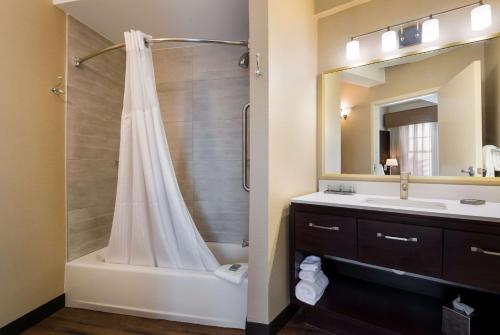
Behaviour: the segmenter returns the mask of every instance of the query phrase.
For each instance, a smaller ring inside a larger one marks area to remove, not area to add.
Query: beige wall
[[[64,99],[47,92],[57,81],[57,75],[64,75],[65,45],[65,16],[52,5],[52,0],[25,1],[3,0],[0,6],[0,30],[3,44],[0,65],[0,177],[2,188],[0,195],[0,212],[2,216],[0,228],[0,327],[18,318],[63,293],[65,250],[64,192]]]
[[[268,230],[268,217],[269,213],[268,204],[269,196],[268,192],[269,182],[268,176],[269,152],[268,143],[269,125],[268,118],[269,108],[268,57],[269,53],[268,46],[268,21],[269,11],[268,0],[249,0],[249,25],[250,31],[249,40],[251,45],[250,52],[250,102],[251,106],[250,121],[250,160],[251,164],[250,175],[249,230],[250,247],[249,252],[249,280],[247,318],[248,322],[269,323],[269,279],[268,256],[269,245]],[[256,69],[255,58],[258,52],[261,56],[260,69],[264,75],[260,77],[254,75]]]
[[[359,60],[348,62],[345,57],[345,45],[351,36],[368,32],[389,25],[427,15],[431,13],[449,9],[461,5],[470,4],[470,0],[452,0],[442,1],[428,0],[412,1],[390,0],[375,0],[318,20],[318,40],[319,44],[318,53],[318,64],[320,72],[325,70],[348,65],[352,65],[383,57],[398,55],[404,52],[422,48],[422,46],[411,47],[391,53],[382,53],[380,46],[380,33],[361,38],[361,56]],[[439,40],[425,45],[427,47],[437,46],[449,42],[456,41],[500,31],[500,20],[493,20],[493,25],[484,31],[473,33],[470,28],[470,10],[463,10],[440,16],[441,36]],[[492,5],[495,18],[500,12],[500,0],[492,0],[487,3]]]
[[[342,173],[371,174],[371,104],[374,102],[398,97],[429,89],[437,88],[452,78],[475,60],[484,60],[484,43],[474,44],[475,45],[464,46],[427,59],[422,61],[386,68],[386,83],[369,88],[362,87],[344,82],[341,89],[341,102],[351,107],[351,112],[347,120],[342,121],[342,157]]]
[[[251,76],[251,180],[250,221],[250,278],[248,320],[254,322],[267,323],[276,317],[288,303],[288,234],[288,210],[291,197],[312,192],[316,190],[316,42],[316,22],[313,15],[313,1],[303,0],[290,2],[282,0],[270,0],[264,1],[250,0],[250,41],[253,53],[260,52],[263,57],[263,77]]]
[[[315,13],[319,13],[338,6],[343,5],[352,1],[353,0],[314,0],[315,2]]]
[[[500,147],[500,38],[498,38],[493,40],[486,42],[485,47],[485,114],[485,140],[484,144],[491,144]]]

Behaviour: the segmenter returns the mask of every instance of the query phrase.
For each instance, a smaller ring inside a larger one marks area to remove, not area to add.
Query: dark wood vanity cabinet
[[[357,254],[356,241],[356,219],[352,217],[346,217],[330,215],[326,215],[304,212],[297,212],[295,216],[296,246],[302,250],[316,253],[337,255],[349,259],[355,259]]]
[[[500,308],[500,223],[365,210],[293,203],[290,214],[290,294],[291,302],[302,307],[306,321],[331,331],[338,335],[369,334],[441,334],[442,305],[449,304],[459,293],[480,311],[486,332],[479,330],[477,334],[500,334],[496,313]],[[307,256],[312,254],[323,257],[323,270],[331,282],[321,300],[314,307],[296,300],[294,289],[299,280],[298,275],[300,263]]]
[[[442,233],[441,229],[432,227],[426,227],[361,219],[357,221],[358,227],[358,260],[365,263],[431,276],[440,277],[442,268]]]
[[[444,257],[443,278],[452,281],[479,287],[495,291],[500,291],[500,236],[488,234],[466,232],[449,230],[444,230]]]

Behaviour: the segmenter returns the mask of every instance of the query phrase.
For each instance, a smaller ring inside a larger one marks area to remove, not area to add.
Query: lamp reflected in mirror
[[[398,162],[396,158],[388,158],[386,161],[386,168],[390,169],[389,170],[389,175],[392,175],[392,168],[398,166]]]

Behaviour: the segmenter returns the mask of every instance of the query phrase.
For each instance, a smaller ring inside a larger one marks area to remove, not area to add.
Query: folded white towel
[[[316,256],[309,256],[304,259],[300,265],[300,270],[319,271],[321,268],[321,258]]]
[[[235,284],[241,284],[248,275],[248,263],[238,263],[236,264],[231,264],[223,265],[216,269],[214,273],[217,277]],[[232,266],[235,270],[231,270]]]
[[[310,305],[315,305],[321,298],[325,290],[329,283],[328,279],[322,272],[317,278],[316,282],[312,283],[307,281],[302,280],[296,285],[295,290],[295,294],[297,298],[301,301]]]
[[[495,171],[500,171],[500,153],[497,148],[496,150],[492,150],[492,156],[493,164]]]
[[[312,282],[316,282],[318,278],[324,272],[319,269],[315,271],[307,270],[301,270],[299,273],[299,278],[306,281]]]
[[[385,176],[385,172],[383,167],[381,163],[377,164],[376,169],[376,174],[379,175]]]

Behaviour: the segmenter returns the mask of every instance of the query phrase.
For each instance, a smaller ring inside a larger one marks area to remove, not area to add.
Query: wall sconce
[[[398,39],[396,31],[391,31],[389,27],[388,27],[386,32],[382,34],[381,40],[382,46],[382,51],[386,52],[390,52],[396,50],[398,47]]]
[[[346,58],[349,60],[354,60],[358,58],[360,54],[360,42],[357,40],[352,39],[352,40],[347,43],[346,48]]]
[[[345,121],[350,113],[351,109],[347,107],[341,107],[340,111],[340,115]]]
[[[478,31],[486,28],[492,25],[492,10],[491,5],[485,4],[481,0],[476,2],[456,7],[429,15],[402,22],[386,27],[378,29],[365,33],[357,35],[351,37],[350,41],[346,45],[346,58],[351,61],[360,58],[360,39],[366,36],[383,32],[381,39],[381,45],[383,52],[390,52],[398,49],[398,40],[396,31],[392,31],[391,28],[400,27],[403,31],[403,26],[407,26],[411,23],[416,23],[417,37],[420,35],[419,28],[420,22],[424,21],[421,25],[421,43],[428,43],[438,40],[440,36],[440,21],[434,16],[439,16],[474,6],[470,13],[471,17],[471,31]],[[400,43],[399,48],[417,43],[408,44]]]
[[[492,16],[491,5],[481,3],[480,1],[480,5],[471,11],[471,29],[474,31],[478,31],[484,29],[488,27],[492,24]]]
[[[422,27],[422,42],[425,43],[436,41],[439,37],[440,33],[439,28],[439,20],[435,18],[431,15],[429,19],[423,22]]]

